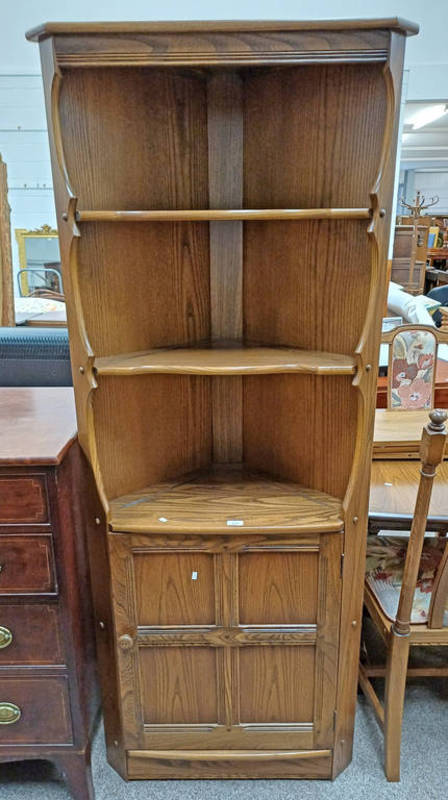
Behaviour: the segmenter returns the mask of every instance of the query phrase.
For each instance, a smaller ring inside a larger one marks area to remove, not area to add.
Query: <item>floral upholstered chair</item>
[[[408,667],[410,648],[414,646],[448,646],[448,527],[436,538],[425,537],[433,483],[438,466],[443,460],[447,434],[445,425],[448,415],[445,410],[432,410],[423,431],[420,450],[421,469],[412,525],[409,538],[374,536],[368,537],[364,601],[366,613],[385,643],[387,654],[386,665],[371,664],[366,645],[364,649],[364,660],[360,663],[359,674],[360,687],[371,704],[384,734],[385,746],[385,771],[388,781],[398,781],[400,777],[401,732],[406,681],[406,676],[448,676],[448,667]],[[385,695],[382,703],[371,680],[378,677],[385,677]]]
[[[437,329],[426,326],[407,325],[396,328],[386,336],[390,344],[389,352],[388,383],[388,408],[395,410],[431,409],[434,404],[434,395],[438,340]]]

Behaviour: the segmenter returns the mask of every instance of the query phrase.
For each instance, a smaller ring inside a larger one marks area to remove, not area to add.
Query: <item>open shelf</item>
[[[283,373],[303,373],[325,375],[350,375],[356,372],[355,358],[343,354],[278,347],[221,347],[217,346],[205,348],[163,348],[99,358],[95,359],[94,366],[98,375],[133,375],[153,373],[210,375],[245,375]]]
[[[141,222],[222,221],[240,220],[244,221],[277,220],[340,219],[369,219],[372,215],[372,210],[368,208],[326,208],[292,209],[281,208],[283,209],[216,209],[152,210],[79,210],[76,214],[76,222]]]
[[[325,493],[306,488],[294,482],[276,480],[263,473],[249,472],[240,465],[213,466],[209,471],[192,474],[176,481],[157,484],[118,498],[112,501],[110,507],[110,526],[113,531],[124,531],[133,533],[172,532],[233,534],[238,531],[273,532],[282,533],[330,532],[342,530],[342,501]]]

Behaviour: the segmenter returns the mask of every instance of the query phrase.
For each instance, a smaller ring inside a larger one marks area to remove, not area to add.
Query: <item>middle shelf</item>
[[[213,346],[203,347],[161,348],[96,358],[94,362],[94,368],[98,375],[132,375],[154,373],[212,375],[240,375],[284,373],[303,373],[323,375],[350,375],[356,373],[356,362],[353,356],[344,354],[280,347],[246,346]]]

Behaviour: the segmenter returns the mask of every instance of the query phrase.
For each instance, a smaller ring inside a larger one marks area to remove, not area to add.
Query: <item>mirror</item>
[[[51,299],[64,300],[58,235],[57,231],[44,224],[39,230],[16,229],[15,234],[18,245],[20,267],[17,278],[20,297],[39,297]]]

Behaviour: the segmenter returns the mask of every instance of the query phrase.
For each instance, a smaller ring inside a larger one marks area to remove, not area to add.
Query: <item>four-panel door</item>
[[[319,750],[333,747],[340,603],[342,534],[334,533],[304,537],[248,535],[236,536],[141,536],[125,534],[109,534],[113,578],[114,610],[121,685],[121,706],[124,748],[131,750],[197,749],[202,750]]]

